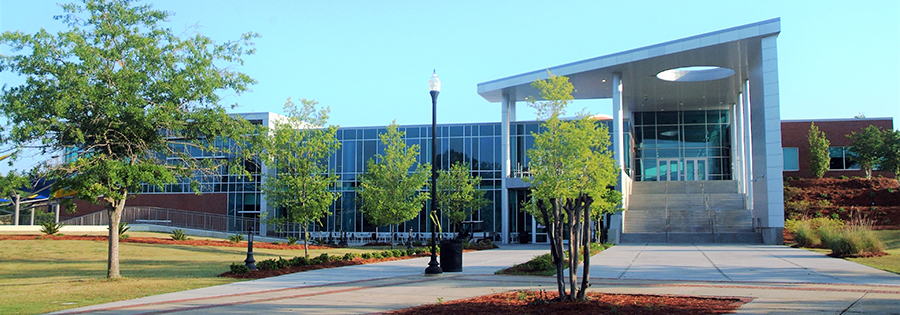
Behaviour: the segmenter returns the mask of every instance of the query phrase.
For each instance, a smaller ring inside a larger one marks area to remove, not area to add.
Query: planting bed
[[[559,303],[542,300],[538,292],[508,292],[460,300],[420,306],[391,312],[388,314],[401,314],[405,315],[420,314],[577,314],[720,314],[731,313],[750,300],[742,298],[718,297],[701,297],[658,295],[640,295],[589,293],[590,301],[583,301]],[[556,297],[556,293],[547,292],[543,299],[551,299]]]
[[[204,246],[233,247],[247,247],[247,242],[232,243],[228,241],[206,240],[178,240],[148,237],[127,237],[119,240],[123,243],[164,244],[181,245]],[[105,241],[109,240],[107,236],[97,236],[83,235],[79,236],[73,235],[68,235],[62,236],[56,235],[52,236],[42,235],[37,236],[33,235],[0,235],[0,240],[32,240],[36,239],[57,240],[80,240]],[[304,249],[304,245],[275,244],[262,242],[254,242],[254,248],[258,248],[284,250],[300,250]],[[310,245],[308,249],[328,249],[329,247]]]
[[[900,187],[896,179],[882,178],[875,178],[869,179],[857,178],[847,179],[823,178],[821,179],[796,179],[786,180],[787,184],[785,188],[786,203],[806,201],[813,204],[823,200],[828,202],[832,205],[822,207],[814,206],[809,209],[807,216],[830,216],[835,215],[842,220],[850,220],[861,216],[874,221],[875,229],[895,229],[900,228]]]

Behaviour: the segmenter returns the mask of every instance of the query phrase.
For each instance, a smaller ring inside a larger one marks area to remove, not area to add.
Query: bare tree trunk
[[[306,227],[301,225],[300,230],[300,232],[304,234],[301,236],[304,240],[304,255],[307,260],[309,256],[308,253],[308,246],[309,238],[307,237],[308,233],[308,227]]]
[[[559,294],[559,301],[566,301],[567,295],[565,285],[564,264],[563,245],[563,236],[562,211],[562,206],[559,199],[552,199],[551,205],[552,204],[554,228],[553,227],[555,238],[557,258],[555,264],[557,268],[557,273],[556,271]]]
[[[580,301],[585,299],[586,290],[590,287],[590,259],[592,254],[590,244],[590,234],[592,222],[591,219],[591,212],[590,208],[592,201],[589,196],[587,201],[584,207],[583,206],[584,216],[583,236],[584,248],[583,271],[581,287],[577,297]]]
[[[119,232],[118,228],[124,209],[125,204],[127,197],[127,191],[122,193],[122,198],[118,200],[109,200],[108,210],[107,208],[109,236],[108,245],[108,270],[107,277],[111,279],[121,278],[120,272],[119,255]]]

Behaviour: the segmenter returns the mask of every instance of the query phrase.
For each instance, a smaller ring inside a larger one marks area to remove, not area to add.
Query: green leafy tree
[[[882,135],[882,141],[880,158],[879,162],[881,170],[893,172],[898,180],[900,180],[900,130],[891,131],[889,130],[885,130]]]
[[[9,46],[14,55],[0,56],[0,71],[10,71],[24,77],[26,83],[0,91],[0,110],[7,120],[10,134],[3,142],[17,146],[39,146],[42,153],[53,153],[69,157],[63,163],[47,167],[49,178],[55,179],[54,190],[67,189],[78,199],[105,205],[109,219],[108,278],[120,278],[118,227],[127,198],[141,190],[141,183],[159,186],[181,179],[188,180],[206,170],[211,172],[223,167],[235,172],[244,172],[241,159],[194,158],[188,152],[201,151],[206,156],[215,157],[243,151],[236,146],[254,141],[226,141],[254,134],[247,120],[231,117],[219,103],[219,92],[228,91],[239,94],[255,81],[246,75],[221,66],[240,65],[242,55],[254,53],[250,40],[257,35],[248,32],[238,40],[217,44],[211,39],[198,34],[182,36],[160,25],[171,13],[154,9],[149,5],[137,5],[129,0],[86,0],[82,3],[61,5],[65,14],[55,17],[68,25],[68,29],[53,35],[43,30],[33,34],[5,31],[0,37],[0,44]],[[191,179],[192,187],[196,192],[201,187]]]
[[[429,197],[429,193],[421,191],[426,185],[429,178],[428,170],[430,166],[417,163],[416,158],[419,154],[419,145],[407,146],[402,138],[405,132],[400,132],[398,124],[394,122],[387,127],[387,132],[379,135],[384,148],[383,154],[377,154],[367,162],[366,172],[363,176],[357,189],[359,197],[362,202],[361,210],[372,224],[376,226],[396,225],[414,218],[423,208],[424,204]]]
[[[848,150],[854,154],[854,160],[859,163],[860,167],[865,173],[867,179],[871,178],[873,168],[878,165],[880,158],[883,153],[882,146],[883,138],[884,140],[882,129],[871,124],[861,132],[852,132],[847,136],[851,141]]]
[[[810,174],[817,178],[822,178],[824,174],[829,168],[830,160],[830,156],[829,152],[830,142],[825,136],[824,132],[820,131],[814,123],[811,124],[808,134],[810,161]]]
[[[560,300],[584,299],[585,292],[589,285],[590,250],[590,228],[594,203],[599,200],[598,206],[605,210],[622,197],[608,191],[614,185],[618,175],[618,169],[608,149],[610,142],[607,128],[595,120],[587,113],[580,113],[575,121],[560,119],[571,100],[574,89],[567,77],[551,75],[547,80],[536,80],[531,86],[540,91],[540,96],[544,101],[539,101],[532,96],[527,99],[528,105],[536,109],[539,118],[545,119],[541,133],[535,134],[534,148],[527,150],[532,162],[528,165],[534,177],[524,179],[532,184],[532,204],[525,209],[546,226],[551,245],[551,251],[557,270],[557,280]],[[584,266],[581,288],[577,287],[577,271],[579,251],[584,255]],[[564,266],[563,243],[564,237],[569,239],[568,255],[569,259],[568,266]],[[565,268],[569,269],[568,282],[563,272]],[[567,293],[565,285],[566,281],[571,285]]]
[[[331,190],[339,177],[329,172],[327,160],[341,146],[336,137],[337,126],[326,126],[329,109],[316,109],[317,102],[311,100],[301,99],[301,107],[296,106],[289,98],[284,107],[287,118],[276,123],[268,133],[263,160],[276,169],[274,174],[265,177],[263,188],[268,202],[275,206],[285,210],[287,221],[299,224],[301,235],[305,235],[310,224],[317,223],[330,214],[329,207],[341,194]],[[308,247],[304,246],[304,254],[308,258]]]
[[[450,225],[451,231],[458,230],[458,225],[470,215],[473,210],[479,209],[491,203],[484,197],[485,191],[480,189],[481,177],[472,175],[469,165],[463,162],[459,162],[453,164],[449,170],[440,170],[437,179],[437,195],[438,205],[443,216],[447,217]]]

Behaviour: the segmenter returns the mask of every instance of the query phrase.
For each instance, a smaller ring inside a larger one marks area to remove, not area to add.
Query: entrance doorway
[[[682,159],[678,158],[671,158],[669,159],[658,159],[657,169],[659,170],[659,181],[684,181],[707,180],[707,158],[686,158]]]

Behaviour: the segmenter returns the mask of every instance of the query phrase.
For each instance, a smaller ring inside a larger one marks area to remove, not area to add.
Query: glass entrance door
[[[707,180],[706,162],[706,158],[686,158],[684,161],[684,176],[686,181],[701,180]]]
[[[659,159],[658,162],[659,177],[659,181],[676,181],[680,180],[681,174],[680,160],[676,158],[674,159]]]

